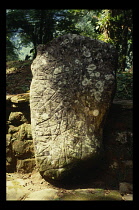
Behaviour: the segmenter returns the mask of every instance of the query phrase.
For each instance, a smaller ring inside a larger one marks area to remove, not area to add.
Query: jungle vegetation
[[[119,9],[98,9],[94,10],[84,9],[66,9],[52,10],[28,9],[24,10],[20,9],[6,9],[6,27],[7,31],[6,36],[6,61],[20,60],[19,55],[19,50],[23,47],[31,46],[29,53],[24,58],[25,60],[34,59],[36,56],[36,48],[38,44],[45,44],[49,42],[53,39],[61,35],[68,33],[73,33],[82,35],[101,40],[105,42],[113,44],[116,47],[118,54],[117,85],[119,90],[119,97],[122,93],[123,98],[132,98],[132,83],[133,61],[133,11],[130,9],[125,10]],[[124,97],[123,92],[126,96]]]

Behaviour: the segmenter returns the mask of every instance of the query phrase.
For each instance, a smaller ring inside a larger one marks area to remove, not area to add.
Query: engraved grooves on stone
[[[94,158],[100,154],[102,146],[102,136],[104,121],[110,106],[114,92],[115,86],[115,76],[113,75],[116,68],[116,54],[114,49],[108,44],[85,37],[73,34],[69,34],[58,38],[46,45],[40,46],[38,48],[38,54],[32,65],[32,71],[33,77],[30,90],[30,99],[33,140],[34,140],[36,158],[40,172],[46,175],[46,177],[58,179],[62,174],[68,165],[74,165],[77,161],[81,161],[90,157]],[[64,168],[58,171],[53,169]]]

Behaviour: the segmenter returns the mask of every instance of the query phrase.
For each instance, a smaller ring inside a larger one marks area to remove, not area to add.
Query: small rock
[[[16,179],[18,180],[11,181],[7,181],[6,196],[6,200],[22,200],[26,195],[27,197],[27,193],[23,186],[25,183],[22,179]]]
[[[34,158],[28,158],[30,159],[18,160],[17,161],[17,172],[24,173],[29,173],[33,171],[35,167],[36,163]]]
[[[57,196],[58,190],[52,189],[44,189],[42,190],[30,193],[30,195],[28,195],[28,197],[24,200],[53,200],[58,198],[58,194]]]
[[[30,95],[28,94],[30,93],[25,93],[23,94],[18,94],[12,97],[11,98],[11,102],[14,103],[18,103],[29,102]]]
[[[11,112],[9,116],[9,120],[11,123],[12,124],[16,126],[18,126],[27,121],[22,112]]]
[[[121,194],[123,194],[132,193],[133,191],[133,184],[127,183],[128,182],[123,182],[119,184],[119,190]]]
[[[128,194],[123,196],[123,200],[128,201],[133,201],[133,194]]]

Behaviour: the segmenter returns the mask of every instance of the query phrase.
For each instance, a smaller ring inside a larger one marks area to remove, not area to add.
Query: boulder
[[[12,96],[8,96],[5,98],[11,101],[11,102],[16,104],[21,103],[25,103],[29,101],[29,93],[25,93],[21,94],[18,94],[13,96],[11,95]]]
[[[15,179],[17,180],[7,181],[6,184],[6,200],[8,201],[13,200],[11,201],[17,200],[21,200],[28,195],[28,193],[24,188],[23,186],[25,183],[26,182],[21,179]]]
[[[28,158],[34,157],[34,152],[33,141],[31,140],[26,140],[22,141],[18,140],[14,140],[16,141],[13,141],[12,148],[14,152],[15,157],[20,158],[25,158],[23,159]]]
[[[121,194],[128,194],[133,193],[133,184],[125,182],[121,182],[120,184],[119,182],[119,190]]]
[[[42,200],[53,200],[58,199],[58,190],[54,189],[44,189],[42,190],[41,190],[30,193],[30,195],[28,195],[28,197],[24,200],[31,200],[29,201],[33,200],[37,200],[35,201]]]
[[[30,139],[28,140],[32,139],[32,135],[31,126],[30,124],[23,123],[25,124],[22,124],[18,133],[18,139],[22,141],[22,140],[26,139]]]
[[[35,163],[35,159],[33,158],[31,159],[30,157],[29,159],[19,160],[21,159],[17,160],[17,166],[16,166],[17,168],[17,172],[22,173],[28,173],[32,172],[35,168],[36,164]]]
[[[98,161],[102,154],[103,150],[103,139],[102,137],[105,120],[115,93],[116,82],[115,81],[115,73],[117,66],[117,54],[113,46],[107,43],[82,36],[74,34],[68,34],[55,39],[46,45],[39,45],[37,51],[37,56],[31,66],[33,77],[30,89],[30,97],[31,119],[32,132],[35,149],[35,153],[37,165],[40,172],[45,178],[52,180],[58,180],[62,179],[70,173],[75,168],[80,168],[85,170],[85,166],[99,165]]]
[[[14,125],[17,126],[21,125],[23,123],[27,122],[27,121],[24,116],[22,112],[11,112],[9,116],[9,123]]]

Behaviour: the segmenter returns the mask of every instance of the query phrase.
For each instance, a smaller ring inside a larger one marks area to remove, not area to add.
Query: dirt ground
[[[116,190],[105,188],[98,187],[103,184],[97,180],[96,183],[91,183],[89,179],[85,184],[85,185],[80,183],[80,187],[77,185],[71,186],[71,189],[67,189],[63,186],[64,187],[58,187],[50,183],[43,179],[39,173],[40,172],[34,171],[31,173],[26,174],[14,173],[8,173],[6,174],[7,188],[7,200],[18,200],[22,201],[27,200],[79,200],[111,200],[128,201],[128,200],[132,201],[133,200],[133,196],[132,194],[128,194],[124,195],[120,194],[119,190]],[[97,188],[94,188],[96,184]]]
[[[24,186],[26,189],[27,190],[32,191],[36,191],[48,188],[58,189],[60,189],[52,185],[48,182],[43,179],[39,173],[40,172],[32,171],[34,172],[30,173],[23,174],[15,172],[16,173],[6,173],[6,181],[10,181],[20,179],[24,180],[25,183]]]

